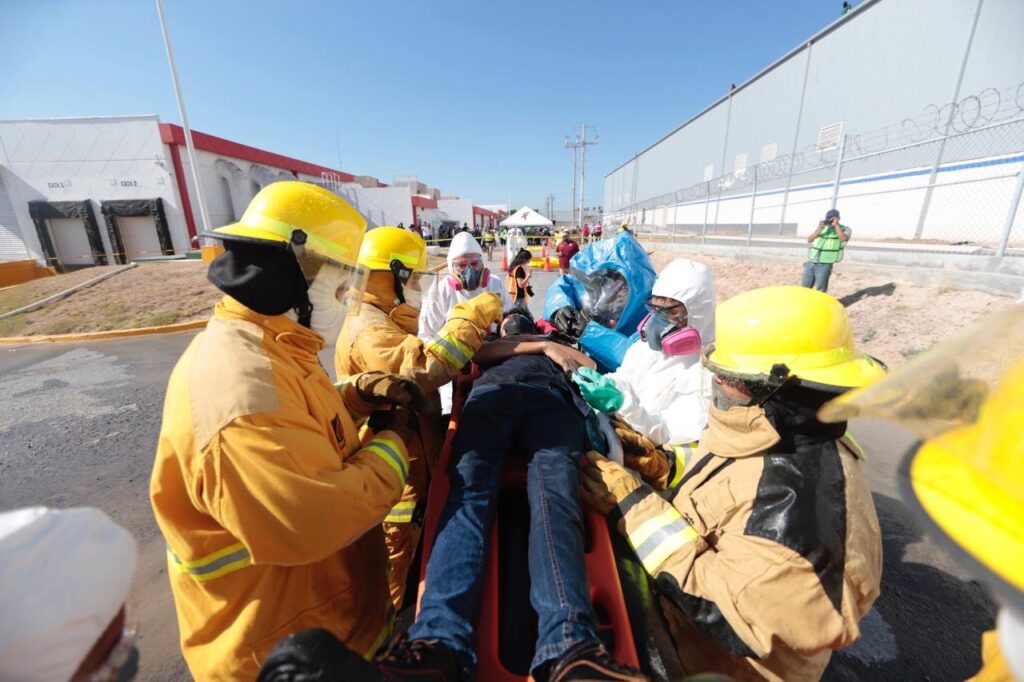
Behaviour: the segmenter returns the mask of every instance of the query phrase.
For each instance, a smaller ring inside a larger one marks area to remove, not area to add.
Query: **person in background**
[[[391,633],[393,617],[387,579],[388,559],[381,522],[400,499],[410,469],[406,444],[417,440],[414,417],[419,389],[411,380],[378,372],[349,377],[341,387],[333,385],[318,356],[327,339],[337,339],[351,303],[362,298],[366,272],[356,261],[366,227],[365,219],[337,194],[311,184],[286,180],[267,185],[258,192],[239,221],[204,235],[224,242],[225,251],[210,263],[207,278],[225,294],[205,329],[195,336],[170,374],[150,484],[150,501],[167,548],[168,576],[176,607],[182,651],[194,679],[253,680],[262,660],[284,630],[323,626],[359,653],[370,656]],[[359,423],[373,415],[377,420],[372,439],[360,440]]]
[[[464,222],[460,230],[458,231],[463,232],[469,232],[470,230],[468,223]]]
[[[881,534],[870,488],[862,468],[863,452],[846,434],[846,423],[824,424],[816,418],[819,408],[832,398],[885,375],[882,364],[856,350],[845,308],[831,296],[799,287],[779,286],[747,291],[717,306],[715,343],[704,348],[703,362],[712,375],[712,404],[694,464],[668,500],[623,467],[592,452],[583,477],[583,498],[605,513],[616,512],[615,529],[624,536],[660,593],[661,608],[684,668],[691,674],[716,673],[738,680],[818,680],[835,650],[852,645],[860,636],[859,623],[879,595],[882,570]]]
[[[602,237],[602,228],[600,224],[598,224],[593,227],[592,234],[594,241],[599,241]]]
[[[491,261],[494,257],[494,250],[497,239],[494,228],[488,228],[483,234],[482,238],[484,251],[486,252],[487,260]]]
[[[711,272],[704,264],[679,258],[667,265],[655,281],[647,305],[649,313],[640,325],[640,338],[629,347],[621,365],[613,374],[600,375],[582,370],[573,376],[584,399],[595,409],[612,415],[614,427],[623,445],[626,466],[640,473],[649,484],[660,490],[677,486],[696,450],[697,442],[706,425],[710,398],[710,376],[701,364],[700,349],[715,341],[715,295]]]
[[[502,227],[499,232],[499,241],[502,247],[504,247],[506,243],[508,228]]]
[[[0,512],[0,679],[21,682],[126,682],[136,677],[139,661],[135,630],[125,608],[137,562],[137,545],[132,535],[97,508],[52,509],[33,507]]]
[[[438,389],[463,368],[482,344],[487,329],[500,320],[502,310],[500,295],[489,292],[454,305],[437,335],[427,343],[417,337],[422,296],[438,276],[428,269],[426,246],[422,239],[396,227],[383,226],[368,231],[362,242],[358,263],[370,272],[358,314],[348,319],[335,346],[335,371],[339,378],[375,371],[405,376],[413,379],[426,396],[427,407],[419,422],[420,441],[409,446],[409,475],[401,498],[384,520],[384,532],[389,555],[389,579],[390,593],[396,610],[402,607],[408,573],[418,542],[429,475],[440,453],[442,436],[437,426],[441,413]]]
[[[808,252],[808,259],[805,264],[801,285],[823,292],[827,292],[829,281],[834,264],[842,260],[845,246],[852,235],[852,229],[839,223],[840,215],[839,210],[831,209],[807,240],[811,245]]]
[[[506,288],[516,308],[528,308],[528,298],[534,295],[530,280],[532,272],[531,264],[532,253],[525,249],[521,249],[509,265],[506,281]]]
[[[1017,304],[981,321],[918,356],[878,382],[842,396],[823,407],[818,416],[823,422],[840,422],[862,416],[885,419],[919,436],[907,451],[898,469],[901,500],[945,553],[973,574],[1000,606],[995,629],[981,635],[982,667],[971,682],[1006,682],[1024,679],[1024,428],[1024,358],[1019,340],[1024,336],[1024,306]],[[973,633],[963,632],[961,638],[973,637]]]
[[[589,225],[584,225],[582,229],[582,236],[581,240],[584,245],[588,243],[590,234],[590,229]]]
[[[634,235],[633,231],[629,229],[628,224],[624,223],[620,225],[620,232],[628,234],[632,236],[634,236]]]
[[[558,257],[560,271],[562,275],[569,275],[570,260],[581,250],[579,244],[573,239],[570,231],[566,230],[562,235],[562,239],[556,248],[556,253]]]

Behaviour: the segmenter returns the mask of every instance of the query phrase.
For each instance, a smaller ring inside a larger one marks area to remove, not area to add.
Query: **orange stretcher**
[[[527,559],[528,515],[525,462],[510,452],[504,467],[486,566],[477,632],[477,654],[480,679],[496,682],[527,681],[536,638],[536,616],[529,601],[529,579]],[[605,517],[586,506],[583,511],[585,530],[585,562],[591,599],[599,624],[599,632],[616,660],[641,668],[637,645],[610,533]],[[449,473],[453,437],[459,424],[462,407],[476,375],[461,375],[455,382],[452,414],[441,455],[432,477],[424,521],[417,608],[424,589],[426,568],[439,520],[450,489]],[[651,627],[642,614],[632,619],[640,629]],[[638,632],[642,640],[649,639],[646,633]],[[638,591],[646,590],[646,582]]]

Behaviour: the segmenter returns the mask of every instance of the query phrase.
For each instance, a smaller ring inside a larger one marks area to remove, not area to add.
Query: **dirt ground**
[[[198,261],[143,264],[39,310],[0,321],[0,336],[58,334],[158,325],[206,318],[221,295],[206,279],[206,266]],[[859,347],[892,367],[935,344],[950,332],[1013,302],[1011,298],[982,292],[920,286],[860,271],[854,264],[838,264],[830,280],[830,292],[847,307]],[[798,283],[802,270],[799,262],[740,261],[725,257],[693,255],[694,259],[706,263],[712,270],[719,302],[749,289],[765,285]],[[0,291],[0,313],[39,299],[103,273],[107,268],[92,268]],[[658,271],[680,252],[653,252],[652,261]],[[431,261],[444,262],[436,255]]]
[[[835,265],[828,290],[847,307],[858,348],[893,367],[928,349],[951,333],[1014,302],[1012,298],[982,292],[920,286],[895,279],[865,274],[850,262]],[[803,265],[798,262],[739,261],[731,258],[666,251],[654,253],[651,258],[658,272],[674,258],[685,257],[707,264],[713,272],[717,300],[721,302],[744,291],[763,286],[799,283]]]
[[[163,325],[208,317],[212,306],[222,295],[206,278],[206,266],[200,260],[157,263],[145,263],[73,294],[39,310],[0,320],[0,336],[25,336],[74,333]],[[84,270],[32,282],[0,292],[0,312],[16,308],[71,287],[113,268],[89,268]],[[19,301],[8,305],[9,300]]]

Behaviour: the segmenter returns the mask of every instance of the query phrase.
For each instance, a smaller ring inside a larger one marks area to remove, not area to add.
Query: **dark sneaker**
[[[604,645],[598,642],[584,642],[572,648],[552,664],[547,678],[548,682],[589,682],[612,681],[646,682],[649,678],[638,670],[618,663],[611,655]]]
[[[465,673],[459,660],[454,651],[447,646],[437,641],[418,639],[410,640],[403,635],[394,640],[389,649],[376,660],[376,664],[380,679],[396,682],[412,681],[419,682],[459,682],[465,678]]]

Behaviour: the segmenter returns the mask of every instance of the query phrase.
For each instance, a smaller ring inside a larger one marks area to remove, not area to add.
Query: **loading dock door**
[[[47,222],[57,254],[58,263],[62,266],[85,266],[94,264],[94,258],[83,220],[79,218],[50,218]]]
[[[124,245],[127,260],[131,261],[136,258],[158,257],[162,255],[162,251],[156,228],[155,222],[152,216],[134,217],[122,216],[117,218],[117,223]]]
[[[58,202],[34,201],[28,202],[28,208],[48,266],[53,266],[63,272],[66,264],[75,266],[92,264],[105,265],[108,260],[90,200],[77,202],[67,201]]]

